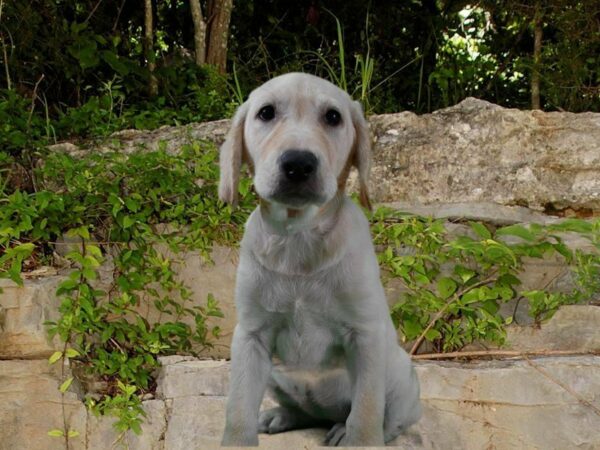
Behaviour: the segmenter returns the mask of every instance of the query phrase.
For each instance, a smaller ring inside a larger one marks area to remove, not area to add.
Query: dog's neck
[[[259,208],[262,220],[266,225],[269,232],[280,235],[291,235],[301,231],[310,230],[316,228],[321,228],[330,219],[334,218],[342,203],[344,192],[338,191],[334,198],[322,206],[311,205],[298,209],[294,208],[275,202],[269,202],[263,199],[260,200]]]

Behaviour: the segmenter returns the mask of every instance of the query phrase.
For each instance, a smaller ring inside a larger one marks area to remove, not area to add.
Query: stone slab
[[[507,328],[507,337],[506,348],[522,351],[533,351],[542,349],[553,350],[565,350],[583,352],[600,352],[600,305],[567,305],[560,308],[553,317],[539,327],[535,326],[513,326]]]
[[[535,449],[598,448],[600,444],[600,416],[558,384],[556,380],[596,407],[600,409],[600,356],[532,359],[530,363],[526,361],[498,361],[467,363],[435,362],[417,362],[416,367],[421,382],[424,413],[420,422],[390,444],[398,448],[421,449],[479,449],[483,448],[506,449],[522,448]],[[192,449],[217,448],[224,425],[224,410],[226,401],[225,397],[189,396],[170,400],[168,427],[165,437],[165,449]],[[322,428],[284,433],[272,436],[260,435],[260,448],[317,448],[322,442],[326,431]],[[199,374],[213,363],[200,363],[196,367]],[[268,407],[269,399],[262,406]]]
[[[63,429],[63,419],[61,395],[59,391],[60,381],[60,368],[55,365],[50,366],[46,360],[12,360],[10,361],[0,361],[0,450],[47,450],[64,448],[64,440],[60,437],[52,437],[47,434],[51,429]],[[69,448],[73,450],[85,449],[87,415],[84,405],[77,395],[69,390],[65,395],[65,415],[69,429],[79,432],[79,436],[70,438]]]
[[[59,276],[41,277],[36,280],[26,280],[23,287],[18,286],[10,280],[0,279],[0,325],[0,359],[22,358],[42,358],[47,357],[62,346],[58,336],[50,340],[44,322],[57,320],[60,302],[54,294],[58,285],[64,279]]]
[[[160,370],[157,379],[157,397],[165,399],[169,399],[194,396],[223,396],[227,395],[227,387],[229,379],[229,364],[223,360],[206,360],[202,361],[194,360],[185,360],[170,364],[166,364],[162,359],[163,366]]]

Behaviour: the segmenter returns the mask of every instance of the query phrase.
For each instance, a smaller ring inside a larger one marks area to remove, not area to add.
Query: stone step
[[[437,362],[418,362],[416,366],[421,384],[424,413],[421,421],[393,443],[404,448],[426,449],[443,448],[479,449],[484,448],[506,449],[521,448],[563,449],[568,448],[596,448],[600,446],[600,416],[557,383],[561,383],[600,410],[600,356],[533,359],[529,361],[518,360],[463,363]],[[195,372],[199,378],[209,371],[223,372],[229,363],[209,361],[184,361],[165,368],[161,383],[168,383],[171,387],[169,392],[177,397],[173,400],[165,444],[168,449],[204,448],[204,444],[218,444],[223,428],[225,398],[221,396],[205,396],[206,391],[221,392],[224,381],[218,376],[211,391],[203,384],[196,392],[186,386]],[[298,437],[304,449],[319,446],[327,430],[315,430],[281,434],[292,440],[278,441],[276,436],[260,436],[261,446],[269,447],[282,442],[295,442]],[[188,427],[180,433],[173,431],[186,423]],[[197,436],[204,436],[201,447]]]
[[[493,448],[498,450],[520,448],[535,449],[600,448],[600,356],[573,356],[463,363],[455,362],[416,362],[416,368],[421,384],[421,394],[424,410],[422,419],[389,445],[406,449],[472,449]],[[143,402],[147,415],[140,437],[131,432],[120,436],[112,427],[112,418],[97,417],[86,411],[77,394],[69,391],[66,395],[67,420],[71,429],[79,431],[80,435],[71,439],[70,449],[107,450],[125,444],[132,450],[198,450],[218,448],[223,429],[229,361],[195,360],[184,357],[164,358],[156,398]],[[47,431],[54,428],[62,428],[62,408],[58,389],[60,377],[59,368],[48,365],[46,361],[14,361],[0,361],[0,450],[39,450],[63,448],[61,439],[48,436]],[[327,429],[310,429],[271,435],[260,435],[260,448],[274,449],[289,448],[313,449],[321,445]],[[262,409],[272,407],[274,402],[266,397]]]

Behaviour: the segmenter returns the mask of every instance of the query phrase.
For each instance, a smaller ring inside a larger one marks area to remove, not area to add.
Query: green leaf
[[[465,283],[475,276],[476,272],[461,265],[456,265],[454,268],[454,273],[458,275],[461,279],[463,283]]]
[[[81,226],[81,227],[69,229],[65,234],[70,237],[80,237],[84,239],[89,240],[90,239],[90,235],[89,230],[87,226]]]
[[[62,357],[63,353],[60,351],[56,351],[50,356],[48,361],[50,365],[55,363]]]
[[[501,228],[496,231],[496,234],[500,236],[507,236],[507,235],[519,237],[527,241],[532,241],[536,240],[536,236],[528,229],[521,225],[515,224],[516,225],[511,225]]]
[[[583,234],[591,233],[593,231],[593,227],[592,223],[581,219],[566,219],[557,224],[551,224],[548,228],[552,230],[570,232],[575,232]]]
[[[85,246],[86,252],[88,253],[99,260],[103,259],[102,251],[101,250],[98,246],[90,244],[89,244]]]
[[[24,259],[25,258],[29,257],[35,248],[35,245],[32,243],[25,243],[17,245],[9,250],[15,256],[17,256]]]
[[[405,337],[409,340],[416,338],[421,332],[423,328],[418,322],[409,319],[402,321],[402,326],[404,333]]]
[[[425,337],[428,341],[432,341],[436,339],[438,339],[442,336],[440,332],[437,330],[433,328],[431,328],[425,333]]]
[[[482,224],[477,222],[469,222],[470,225],[474,232],[482,238],[485,239],[491,239],[492,236],[488,229]]]
[[[474,288],[467,292],[461,296],[461,302],[465,305],[478,302],[481,300],[480,297],[480,288]]]
[[[122,61],[117,54],[111,51],[106,50],[102,52],[102,59],[108,64],[109,64],[111,68],[121,76],[125,76],[129,74],[130,70],[128,65]]]
[[[74,378],[72,377],[70,377],[64,381],[59,388],[59,391],[63,393],[65,393],[68,389],[72,383]]]
[[[135,222],[135,221],[132,217],[128,216],[124,216],[123,221],[123,228],[126,229],[132,226]]]
[[[68,348],[65,353],[66,357],[68,358],[72,358],[76,357],[81,355],[80,354],[77,350],[72,348]]]
[[[63,437],[64,435],[64,431],[59,429],[53,429],[49,431],[48,432],[47,434],[52,437]]]
[[[453,279],[448,277],[444,277],[439,280],[437,284],[437,289],[439,294],[443,299],[447,299],[455,292],[457,288],[457,284]]]
[[[80,433],[78,431],[74,430],[69,430],[68,432],[68,436],[71,437],[76,437],[80,435]]]
[[[83,276],[88,280],[91,281],[95,280],[97,278],[97,274],[96,271],[90,268],[84,268],[82,271]]]

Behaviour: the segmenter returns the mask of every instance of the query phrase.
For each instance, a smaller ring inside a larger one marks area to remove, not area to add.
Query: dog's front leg
[[[231,351],[232,357],[229,395],[226,412],[226,424],[222,442],[222,446],[258,446],[258,420],[260,405],[265,392],[272,365],[267,335],[258,331],[250,332],[240,324],[235,327]]]
[[[359,331],[353,331],[347,345],[347,362],[352,384],[352,397],[351,412],[346,422],[346,432],[345,436],[338,445],[343,446],[384,446],[385,382],[385,354],[386,350],[384,337],[385,333],[380,323],[374,323],[369,326],[362,325]]]

